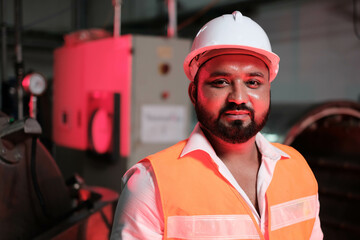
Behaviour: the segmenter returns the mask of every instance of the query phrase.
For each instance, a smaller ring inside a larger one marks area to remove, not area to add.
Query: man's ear
[[[189,84],[188,90],[188,94],[191,101],[194,106],[197,100],[197,88],[193,81]]]

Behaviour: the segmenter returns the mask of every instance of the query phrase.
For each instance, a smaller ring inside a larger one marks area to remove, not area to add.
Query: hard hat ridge
[[[278,71],[279,57],[275,54],[272,51],[270,42],[264,30],[259,25],[249,18],[243,15],[238,11],[236,11],[231,14],[226,14],[217,18],[213,19],[204,25],[199,31],[194,39],[191,51],[185,59],[184,64],[184,70],[189,80],[193,81],[196,74],[201,65],[208,60],[219,55],[230,54],[246,54],[255,56],[263,60],[269,69],[270,77],[270,81],[274,80]]]
[[[234,11],[232,14],[233,17],[236,22],[237,20],[240,21],[241,20],[243,16],[240,11]]]

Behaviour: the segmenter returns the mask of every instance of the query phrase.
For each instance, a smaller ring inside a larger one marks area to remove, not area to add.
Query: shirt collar
[[[217,156],[213,148],[201,129],[198,122],[197,123],[186,144],[180,156],[181,157],[191,152],[196,150],[200,150],[204,151],[210,155],[213,159]],[[255,140],[259,150],[261,152],[262,156],[270,159],[276,161],[282,158],[289,158],[289,155],[274,146],[259,132],[256,136]]]

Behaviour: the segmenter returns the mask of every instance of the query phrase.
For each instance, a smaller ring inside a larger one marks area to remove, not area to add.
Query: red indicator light
[[[161,95],[162,99],[164,99],[164,100],[168,99],[170,95],[168,91],[163,91]]]

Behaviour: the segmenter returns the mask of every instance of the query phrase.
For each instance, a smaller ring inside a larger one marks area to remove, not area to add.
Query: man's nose
[[[228,96],[228,100],[229,102],[233,102],[236,104],[240,104],[247,103],[249,100],[247,90],[245,85],[241,82],[235,82],[232,87],[231,90],[231,91]]]

